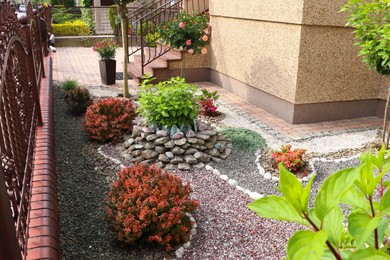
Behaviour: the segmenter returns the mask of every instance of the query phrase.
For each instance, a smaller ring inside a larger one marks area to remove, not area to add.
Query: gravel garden
[[[314,205],[315,195],[326,178],[336,171],[359,165],[358,154],[377,145],[378,129],[346,133],[335,136],[315,137],[293,141],[280,137],[266,126],[240,111],[229,108],[222,100],[218,100],[218,93],[199,89],[176,78],[157,87],[146,80],[141,90],[141,96],[135,101],[118,98],[99,99],[95,96],[92,101],[87,90],[70,81],[57,85],[55,89],[55,117],[57,165],[60,207],[61,239],[62,254],[65,259],[280,259],[286,256],[286,244],[295,231],[306,228],[300,224],[259,217],[246,206],[255,200],[268,195],[282,195],[277,189],[279,178],[276,173],[269,172],[281,162],[292,172],[296,171],[300,181],[305,184],[316,172],[308,205]],[[115,120],[116,129],[107,129],[107,120]],[[153,164],[167,171],[168,175],[156,168],[149,168]],[[98,115],[106,110],[111,111],[103,117]],[[163,95],[159,95],[157,89],[163,89]],[[271,160],[278,162],[272,166]]]

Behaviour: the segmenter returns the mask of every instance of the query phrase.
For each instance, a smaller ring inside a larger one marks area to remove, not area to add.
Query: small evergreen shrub
[[[173,78],[167,81],[161,82],[155,85],[149,83],[154,79],[150,77],[143,79],[141,87],[141,92],[139,100],[140,103],[138,111],[146,120],[148,124],[153,124],[158,127],[166,126],[169,127],[175,125],[179,127],[193,125],[199,113],[199,106],[197,102],[197,98],[195,94],[197,90],[195,86],[185,83],[184,78]]]
[[[199,204],[198,201],[190,199],[189,195],[191,191],[190,184],[182,184],[181,178],[162,171],[156,167],[152,167],[145,165],[137,165],[124,169],[118,173],[118,180],[114,182],[108,195],[108,216],[119,241],[130,244],[132,244],[137,241],[151,243],[155,242],[163,246],[169,251],[173,245],[188,241],[190,231],[193,224],[185,213],[194,211]]]
[[[91,138],[99,142],[105,142],[110,141],[115,142],[120,141],[124,134],[125,134],[132,130],[133,122],[135,115],[135,111],[132,103],[130,100],[122,98],[104,98],[106,99],[101,99],[92,105],[88,107],[85,116],[85,127]]]
[[[228,128],[223,130],[222,129],[222,133],[230,138],[232,141],[233,146],[237,148],[238,149],[249,152],[254,152],[258,149],[262,149],[266,144],[265,140],[257,133],[251,130],[244,128]]]
[[[52,28],[53,34],[57,35],[68,36],[83,36],[90,35],[91,33],[90,29],[86,23],[80,20],[76,20],[72,22],[66,22],[62,24],[52,24]]]
[[[65,81],[61,84],[61,88],[67,91],[74,89],[78,86],[78,84],[76,80],[67,80]]]
[[[65,100],[70,109],[71,112],[75,114],[81,114],[85,112],[88,106],[90,106],[93,102],[93,101],[87,88],[83,87],[77,87],[65,93]]]

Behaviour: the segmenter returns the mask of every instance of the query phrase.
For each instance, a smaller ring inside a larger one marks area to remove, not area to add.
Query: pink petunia
[[[191,40],[189,38],[186,42],[186,45],[191,45]]]
[[[194,54],[194,49],[189,49],[188,52],[190,54]]]

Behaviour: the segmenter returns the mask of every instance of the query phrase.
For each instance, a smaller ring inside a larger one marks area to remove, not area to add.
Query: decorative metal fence
[[[18,18],[13,5],[4,0],[0,0],[0,157],[1,161],[0,172],[0,259],[25,259],[27,251],[28,229],[28,221],[30,208],[33,164],[36,135],[36,129],[42,122],[39,100],[39,90],[41,79],[44,75],[43,55],[47,55],[47,44],[48,34],[51,30],[50,23],[50,11],[49,7],[43,7],[39,10],[33,10],[31,3],[27,4],[26,15]]]

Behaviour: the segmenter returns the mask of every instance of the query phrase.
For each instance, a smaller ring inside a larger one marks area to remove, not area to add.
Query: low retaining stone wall
[[[176,167],[182,170],[189,170],[192,168],[199,169],[205,167],[205,164],[211,161],[217,163],[228,157],[232,150],[232,143],[230,139],[219,133],[213,127],[204,125],[202,130],[196,133],[190,130],[186,134],[179,132],[170,137],[166,131],[162,130],[156,131],[148,127],[135,126],[131,137],[125,143],[126,151],[122,154],[135,163],[141,163],[154,164],[161,168],[170,170]]]

